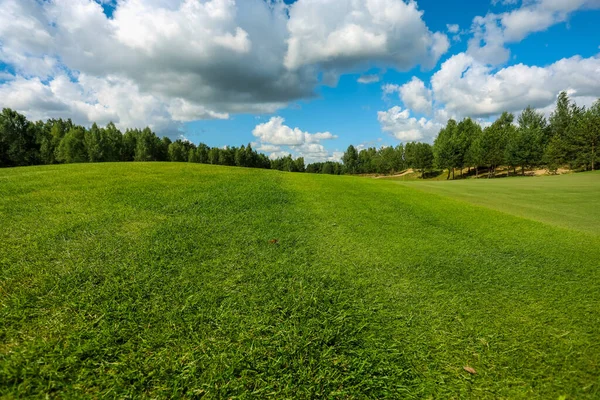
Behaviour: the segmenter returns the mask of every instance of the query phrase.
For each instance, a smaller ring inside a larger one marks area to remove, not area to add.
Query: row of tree
[[[250,145],[238,147],[210,147],[202,143],[197,145],[181,139],[173,141],[167,137],[160,138],[149,128],[141,129],[129,129],[123,134],[112,122],[103,128],[94,123],[90,129],[74,124],[71,120],[53,119],[46,121],[31,122],[23,115],[9,109],[4,109],[0,115],[0,167],[64,163],[133,161],[165,161],[186,162],[273,169],[295,172],[305,172],[304,158],[293,159],[289,156],[272,160],[265,155],[254,150]]]
[[[433,146],[426,143],[413,142],[391,147],[357,149],[350,145],[342,158],[343,163],[329,161],[305,165],[303,158],[293,159],[291,155],[273,160],[249,146],[217,148],[182,140],[171,141],[168,137],[159,138],[151,129],[128,129],[123,135],[112,122],[103,128],[93,124],[90,129],[73,124],[71,120],[53,119],[47,121],[29,122],[25,116],[6,108],[0,115],[0,167],[63,163],[131,161],[175,161],[274,169],[286,171],[331,174],[353,174],[370,173],[389,174],[412,168],[424,173],[434,168],[448,171],[447,178],[455,178],[455,170],[473,169],[478,176],[482,167],[493,177],[499,166],[509,166],[515,175],[518,167],[524,175],[525,170],[543,166],[554,172],[563,165],[573,169],[595,170],[599,161],[598,148],[600,141],[600,99],[589,108],[576,106],[563,91],[558,98],[556,108],[547,122],[545,116],[528,106],[520,115],[514,125],[514,115],[506,112],[484,130],[475,120],[467,118],[459,122],[451,119],[439,133]]]
[[[395,147],[373,148],[362,149],[359,153],[354,146],[349,146],[343,157],[344,171],[351,173],[373,173],[388,174],[411,168],[419,170],[423,173],[433,168],[448,171],[447,179],[455,177],[455,170],[473,169],[477,176],[483,167],[490,177],[495,175],[499,166],[507,166],[516,174],[519,167],[523,175],[527,169],[545,167],[554,173],[560,166],[567,166],[572,169],[591,170],[596,169],[599,161],[598,147],[600,143],[600,100],[596,101],[590,108],[580,107],[570,100],[566,92],[562,92],[558,98],[556,108],[548,120],[542,114],[529,106],[519,116],[515,125],[513,114],[505,112],[494,122],[484,129],[476,122],[469,117],[459,122],[451,119],[439,133],[433,146],[421,143],[409,143]]]
[[[363,149],[359,151],[351,144],[342,157],[343,165],[342,169],[345,173],[356,174],[366,174],[371,173],[386,174],[390,174],[412,168],[420,171],[423,173],[432,168],[434,159],[433,149],[430,144],[418,142],[411,142],[404,145],[401,144],[395,147],[382,147],[378,149],[373,147]]]
[[[451,172],[454,179],[454,170],[472,167],[478,172],[479,167],[485,166],[492,177],[500,165],[509,166],[515,175],[519,167],[523,175],[529,169],[543,167],[555,172],[560,166],[567,166],[572,169],[595,170],[598,162],[598,146],[600,142],[600,99],[589,108],[581,107],[570,101],[566,93],[562,92],[558,98],[556,109],[547,121],[543,114],[530,107],[526,108],[518,117],[517,124],[513,124],[514,116],[505,112],[490,126],[483,129],[469,118],[458,123],[452,119],[440,133],[434,143],[435,164],[439,168],[448,170],[448,178]]]

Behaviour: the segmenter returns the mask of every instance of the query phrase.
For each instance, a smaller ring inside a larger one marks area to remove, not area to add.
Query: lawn
[[[558,177],[468,182],[478,200],[461,200],[461,182],[417,183],[175,163],[122,163],[31,167],[0,170],[0,397],[217,398],[462,398],[591,399],[600,397],[600,236],[598,232],[598,173]]]
[[[456,180],[443,182],[436,181],[402,182],[425,191],[462,200],[515,215],[570,229],[600,234],[600,171],[556,176],[526,177],[518,177],[507,179]]]

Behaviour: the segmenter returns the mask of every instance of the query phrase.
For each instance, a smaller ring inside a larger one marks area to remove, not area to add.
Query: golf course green
[[[0,169],[0,396],[4,398],[296,398],[355,398],[592,399],[600,397],[600,172],[559,176],[437,182],[406,182],[358,177],[306,174],[197,164],[156,162],[61,165]]]

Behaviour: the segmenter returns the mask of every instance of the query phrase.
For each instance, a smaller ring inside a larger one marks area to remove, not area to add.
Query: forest
[[[173,141],[167,137],[159,138],[150,128],[128,129],[123,133],[112,123],[100,128],[95,122],[90,128],[74,124],[71,120],[55,119],[33,122],[14,110],[4,108],[0,116],[0,167],[66,163],[135,161],[173,161],[271,169],[286,171],[331,174],[394,174],[410,168],[420,171],[423,177],[430,170],[447,170],[447,179],[456,178],[455,170],[460,171],[459,176],[466,167],[478,177],[482,171],[489,177],[494,177],[499,166],[508,167],[514,175],[535,168],[545,168],[554,173],[561,167],[577,170],[595,170],[598,162],[598,146],[600,142],[600,99],[589,108],[581,107],[570,100],[565,91],[558,96],[556,107],[548,120],[540,112],[528,106],[516,119],[513,114],[505,112],[495,121],[485,128],[469,117],[459,122],[452,119],[440,131],[433,144],[412,142],[393,147],[387,146],[358,149],[352,145],[347,148],[340,162],[327,161],[306,165],[303,157],[294,158],[290,155],[282,158],[273,159],[253,149],[251,145],[236,147],[210,147],[203,143],[197,145],[182,139]]]

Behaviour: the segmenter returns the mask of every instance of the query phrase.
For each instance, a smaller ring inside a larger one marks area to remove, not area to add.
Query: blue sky
[[[159,133],[217,146],[251,143],[268,154],[303,156],[310,161],[336,159],[349,144],[370,146],[393,145],[412,140],[431,141],[448,118],[474,117],[484,125],[505,109],[516,113],[529,103],[549,115],[558,92],[566,89],[577,103],[588,105],[600,96],[600,35],[595,27],[600,18],[600,3],[595,0],[566,0],[557,5],[552,0],[506,1],[455,1],[419,0],[416,5],[398,0],[304,0],[266,3],[262,0],[238,0],[236,4],[220,0],[124,0],[117,4],[90,0],[0,0],[0,107],[13,107],[33,119],[55,117],[71,118],[80,123],[116,121],[121,129],[149,124]],[[359,76],[378,76],[377,83],[358,83]]]

